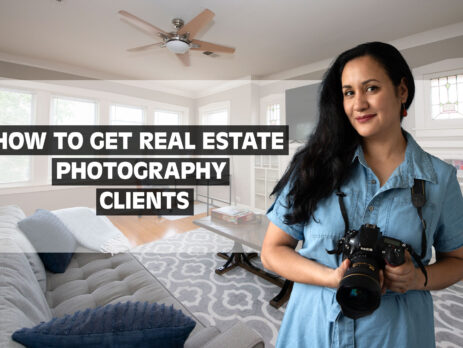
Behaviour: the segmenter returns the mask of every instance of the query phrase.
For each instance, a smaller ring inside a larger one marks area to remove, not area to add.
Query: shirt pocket
[[[318,203],[318,207],[314,213],[315,220],[312,218],[306,229],[306,238],[329,238],[337,240],[343,237],[345,233],[345,223],[342,215],[338,197],[334,192],[331,196],[323,200]],[[356,215],[358,211],[358,203],[359,195],[358,191],[347,190],[343,191],[346,195],[343,200],[349,223],[348,229],[356,228],[351,224],[358,219]]]

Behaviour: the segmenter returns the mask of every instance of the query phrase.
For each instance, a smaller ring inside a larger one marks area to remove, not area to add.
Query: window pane
[[[280,123],[280,104],[272,104],[267,106],[267,125],[279,125]]]
[[[30,166],[31,158],[28,156],[0,156],[0,168],[8,168],[8,170],[0,170],[0,184],[16,183],[21,182],[26,182],[30,180]]]
[[[28,93],[10,91],[4,90],[0,90],[0,125],[30,125],[32,120],[32,94]]]
[[[0,125],[30,125],[32,122],[32,110],[33,98],[32,94],[28,93],[4,90],[0,90]],[[0,156],[0,168],[4,169],[0,171],[0,184],[4,184],[30,181],[31,156]]]
[[[154,121],[155,125],[179,125],[180,123],[180,116],[178,112],[162,111],[155,111],[155,119]]]
[[[92,125],[96,124],[96,103],[92,101],[79,100],[68,98],[56,97],[52,99],[52,124],[59,125]]]
[[[204,125],[227,125],[228,123],[228,112],[225,108],[224,110],[219,110],[208,112],[204,115],[203,122]]]
[[[440,78],[431,80],[431,114],[432,118],[437,120],[456,119],[463,119],[463,84],[461,81],[461,75],[451,75],[453,76],[438,77]],[[437,81],[439,86],[435,86]]]
[[[112,105],[110,111],[110,124],[115,125],[143,125],[144,117],[143,109],[138,107],[125,106],[119,105]]]

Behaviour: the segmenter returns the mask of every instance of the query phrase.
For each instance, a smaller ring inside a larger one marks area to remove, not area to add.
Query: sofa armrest
[[[216,336],[206,344],[202,347],[207,348],[222,348],[226,347],[241,348],[264,348],[264,343],[262,337],[256,332],[252,329],[247,327],[241,321],[226,331]]]
[[[211,326],[203,329],[194,335],[189,337],[188,338],[185,343],[184,348],[200,348],[204,347],[207,343],[220,334],[220,331],[215,327]]]

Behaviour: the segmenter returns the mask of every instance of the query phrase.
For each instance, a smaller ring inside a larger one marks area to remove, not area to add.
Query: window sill
[[[438,129],[432,128],[434,129],[428,128],[415,128],[414,130],[417,137],[463,137],[463,127],[461,128],[444,128]]]

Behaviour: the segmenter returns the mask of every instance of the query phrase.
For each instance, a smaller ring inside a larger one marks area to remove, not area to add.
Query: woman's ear
[[[398,87],[398,95],[400,99],[402,104],[405,104],[408,98],[408,88],[406,83],[406,79],[407,78],[403,77]]]

